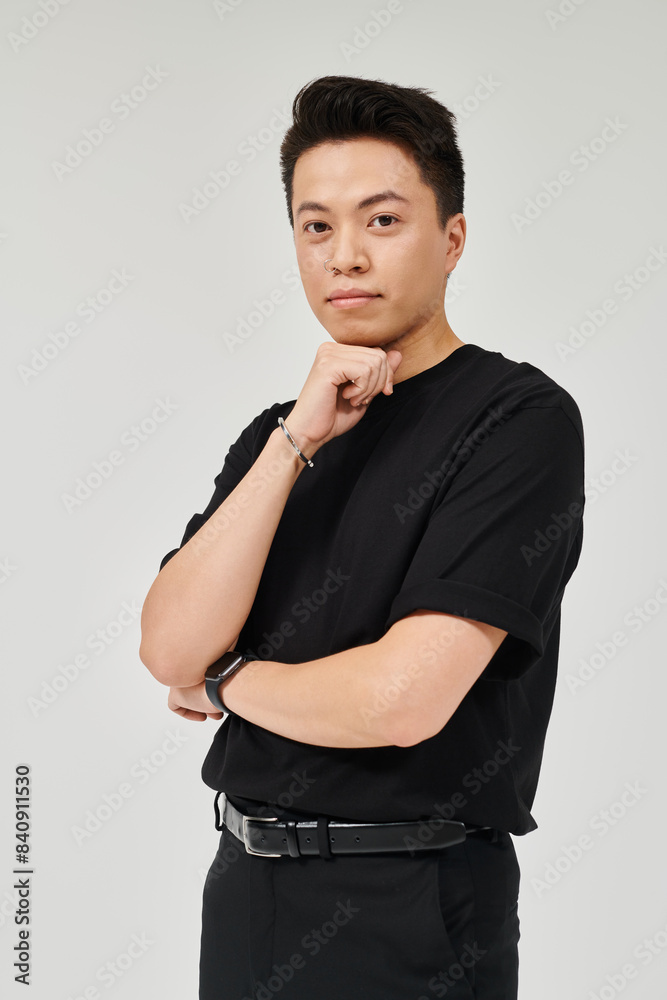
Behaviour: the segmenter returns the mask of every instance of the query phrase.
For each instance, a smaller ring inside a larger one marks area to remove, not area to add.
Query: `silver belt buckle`
[[[250,820],[270,823],[271,822],[278,822],[278,817],[259,817],[242,815],[242,829],[244,845],[247,853],[251,855],[263,857],[282,857],[285,855],[260,852],[252,850],[248,843],[247,834],[247,821]]]

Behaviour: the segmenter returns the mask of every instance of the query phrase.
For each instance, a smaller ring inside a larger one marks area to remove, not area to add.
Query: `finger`
[[[378,348],[378,352],[379,364],[376,373],[377,376],[375,384],[373,388],[373,397],[381,392],[382,392],[386,384],[388,363],[387,361],[386,352],[382,348]]]
[[[193,721],[205,721],[208,716],[204,713],[198,712],[194,710],[187,709],[181,706],[170,706],[172,711],[184,718]]]
[[[372,398],[373,388],[377,380],[377,373],[375,367],[375,362],[370,362],[368,369],[361,375],[356,378],[355,383],[357,390],[351,397],[352,404],[356,406],[362,405],[366,400]]]
[[[386,365],[384,371],[384,377],[385,379],[382,391],[387,394],[391,394],[393,391],[393,380],[394,372],[385,352],[385,357]]]
[[[194,721],[205,721],[207,717],[206,713],[197,712],[196,710],[185,710],[185,718]]]
[[[377,393],[381,390],[385,383],[386,379],[384,372],[387,363],[385,352],[379,347],[374,353],[373,365],[368,382],[367,390],[361,400],[362,404],[368,405]]]
[[[360,366],[355,373],[351,363],[348,372],[342,371],[341,374],[348,375],[347,383],[342,387],[341,396],[356,406],[362,405],[365,399],[370,400],[384,383],[384,378],[381,382],[381,372],[386,364],[386,354],[381,348],[375,349],[362,348],[361,352],[357,355]],[[368,351],[373,351],[370,357]]]
[[[375,362],[371,370],[367,383],[366,391],[361,394],[360,401],[361,405],[368,405],[372,399],[376,392],[379,380],[379,372],[377,366],[377,362]]]
[[[385,383],[382,391],[389,395],[393,392],[395,372],[402,360],[402,353],[394,349],[385,353],[386,362],[385,377]],[[392,355],[391,362],[388,355]]]
[[[355,380],[350,380],[351,385],[346,387],[347,393],[344,392],[345,398],[349,400],[352,405],[356,406],[360,405],[362,401],[368,394],[368,387],[369,377],[366,375],[358,375]]]

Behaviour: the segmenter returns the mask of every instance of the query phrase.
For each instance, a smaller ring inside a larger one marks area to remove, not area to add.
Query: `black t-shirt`
[[[269,803],[308,814],[363,821],[391,821],[444,817],[524,835],[538,826],[531,814],[556,684],[562,595],[579,559],[583,536],[584,446],[580,411],[570,394],[539,369],[467,342],[439,363],[395,385],[393,395],[377,394],[356,426],[322,446],[292,487],[270,548],[254,603],[235,647],[242,652],[288,664],[316,659],[380,639],[394,622],[420,608],[482,621],[509,632],[490,662],[439,734],[409,747],[330,748],[294,741],[230,713],[221,721],[201,771],[206,784],[244,802]],[[187,542],[244,477],[282,416],[287,420],[295,399],[263,409],[230,447],[207,508],[189,520],[180,546]],[[160,569],[177,550],[165,554]]]

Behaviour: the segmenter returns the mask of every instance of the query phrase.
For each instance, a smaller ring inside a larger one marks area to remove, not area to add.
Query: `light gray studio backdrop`
[[[4,0],[0,14],[4,103],[0,248],[3,291],[4,516],[0,546],[3,628],[0,911],[0,992],[51,1000],[196,997],[202,882],[217,845],[210,792],[199,769],[219,722],[191,723],[168,711],[166,693],[139,661],[140,607],[165,552],[178,545],[189,517],[206,506],[229,445],[262,408],[298,396],[325,331],[313,317],[301,288],[278,168],[279,147],[296,90],[319,74],[350,74],[428,88],[457,114],[467,176],[468,243],[447,295],[448,318],[461,339],[538,366],[572,393],[582,410],[588,446],[584,553],[564,599],[560,674],[534,813],[540,828],[515,842],[521,864],[520,1000],[656,1000],[667,992],[667,869],[665,861],[664,629],[667,583],[663,512],[665,280],[667,249],[664,185],[664,5],[657,0],[551,0],[495,2],[193,0]],[[18,765],[30,767],[30,865],[17,861],[15,780]],[[28,940],[31,990],[16,982],[18,946]]]

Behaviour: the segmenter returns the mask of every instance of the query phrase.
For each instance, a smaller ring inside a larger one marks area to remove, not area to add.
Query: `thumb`
[[[396,371],[402,360],[402,353],[398,350],[392,349],[386,352],[388,362],[391,368],[393,373]]]

